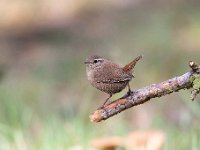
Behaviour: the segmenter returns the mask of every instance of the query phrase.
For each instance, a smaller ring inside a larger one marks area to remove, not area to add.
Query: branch
[[[96,110],[90,117],[91,122],[100,122],[100,121],[108,119],[108,118],[134,106],[145,103],[151,99],[156,97],[160,97],[171,93],[176,92],[182,89],[186,89],[193,88],[191,98],[193,101],[198,93],[199,93],[200,89],[200,66],[198,66],[195,62],[191,61],[190,60],[189,65],[192,70],[182,75],[165,81],[157,84],[153,84],[151,85],[137,90],[128,95],[127,94],[123,96],[123,97],[112,102],[106,105],[104,108]]]

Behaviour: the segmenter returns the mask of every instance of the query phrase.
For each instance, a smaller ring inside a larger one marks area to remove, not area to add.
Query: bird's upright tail
[[[123,69],[125,72],[129,72],[132,71],[137,62],[142,58],[142,55],[139,56],[129,63],[123,67]]]

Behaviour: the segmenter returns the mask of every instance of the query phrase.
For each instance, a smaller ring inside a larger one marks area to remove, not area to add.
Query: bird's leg
[[[97,108],[100,109],[104,108],[104,107],[108,101],[112,96],[112,94],[109,95],[109,96],[104,102],[101,106],[102,107]]]
[[[128,84],[128,90],[127,94],[130,95],[132,93],[129,83]]]
[[[134,91],[131,91],[131,89],[129,83],[128,84],[128,90],[127,94],[120,98],[121,99],[123,99],[130,95],[134,93]]]

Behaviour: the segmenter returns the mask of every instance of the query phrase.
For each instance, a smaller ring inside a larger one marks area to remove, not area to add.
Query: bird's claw
[[[96,109],[99,110],[103,109],[105,105],[103,105],[99,107]]]
[[[135,92],[132,91],[130,89],[127,93],[127,95],[130,95]]]

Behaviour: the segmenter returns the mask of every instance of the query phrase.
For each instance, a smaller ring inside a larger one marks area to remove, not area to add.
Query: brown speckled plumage
[[[86,67],[87,77],[92,86],[102,91],[103,92],[108,93],[110,96],[103,105],[104,106],[107,101],[112,95],[121,91],[126,87],[133,77],[132,72],[135,65],[138,60],[142,58],[141,56],[138,57],[124,67],[120,67],[119,65],[112,62],[99,56],[95,55],[90,57],[85,61]],[[130,88],[129,91],[130,93]]]

